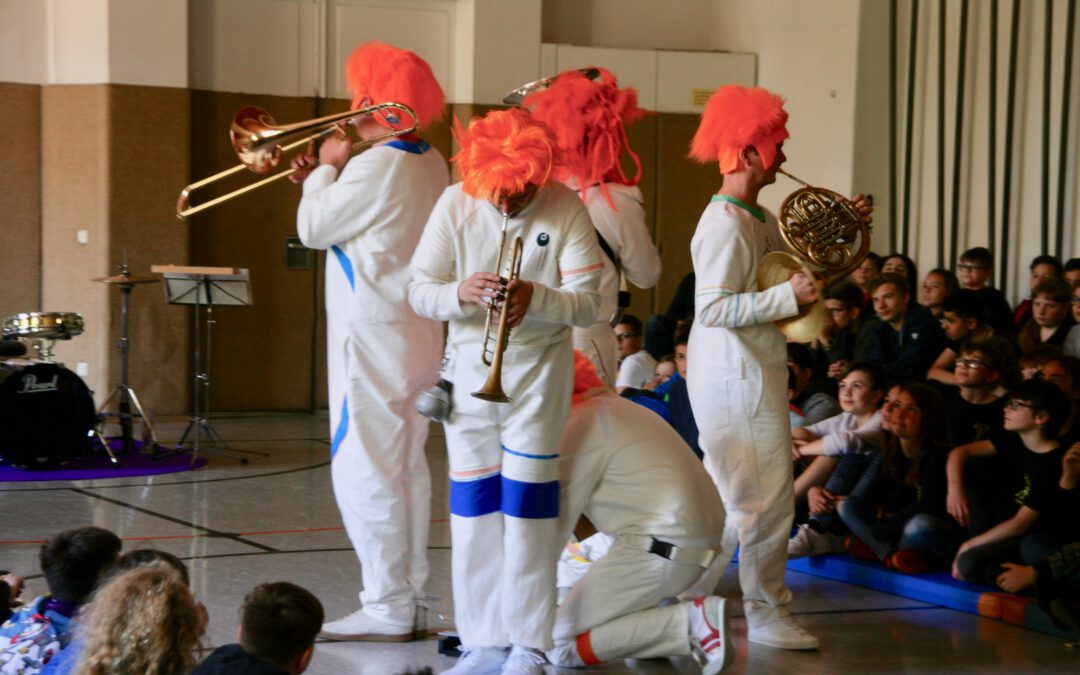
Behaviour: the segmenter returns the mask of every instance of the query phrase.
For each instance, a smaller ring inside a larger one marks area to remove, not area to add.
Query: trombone
[[[493,297],[486,310],[484,334],[481,357],[484,364],[489,367],[488,377],[481,389],[471,394],[475,397],[490,402],[505,403],[511,400],[505,393],[501,384],[502,360],[509,340],[510,332],[508,325],[509,305],[513,292],[509,287],[502,295],[500,315],[494,341],[494,348],[489,346],[492,340],[493,313],[496,309],[496,299]],[[522,260],[523,244],[523,237],[517,236],[513,243],[510,261],[508,265],[507,284],[519,278]],[[499,249],[496,265],[496,273],[501,275],[502,259],[506,243],[508,214],[504,214]]]
[[[291,175],[296,169],[288,169],[195,206],[190,206],[190,196],[193,191],[217,182],[246,169],[259,174],[267,173],[279,164],[284,154],[333,133],[342,133],[338,124],[360,116],[378,113],[390,109],[402,111],[412,119],[411,126],[393,129],[386,133],[354,143],[352,147],[353,154],[368,144],[414,132],[419,126],[418,117],[412,109],[402,103],[387,102],[292,124],[279,125],[267,111],[257,106],[249,106],[241,109],[234,116],[230,130],[230,139],[240,164],[186,186],[180,193],[177,204],[177,217],[183,219],[253,190]],[[391,124],[398,123],[395,114],[386,117]],[[303,137],[283,145],[281,144],[299,136]]]

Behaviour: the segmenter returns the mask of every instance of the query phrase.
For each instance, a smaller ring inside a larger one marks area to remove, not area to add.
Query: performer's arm
[[[455,264],[456,254],[453,223],[450,216],[447,190],[437,203],[429,218],[410,264],[411,278],[409,286],[409,302],[420,316],[441,321],[447,321],[464,318],[479,310],[477,304],[460,302],[459,293],[460,280],[456,278]]]
[[[302,243],[309,248],[324,249],[347,241],[360,234],[378,220],[378,215],[385,206],[387,191],[391,189],[396,157],[379,152],[369,151],[350,159],[340,173],[331,163],[323,163],[310,172],[303,184],[303,196],[300,202],[297,218],[297,230]]]
[[[749,292],[744,290],[743,283],[753,268],[753,249],[745,235],[737,227],[717,228],[707,236],[696,238],[692,250],[696,281],[696,324],[712,327],[734,328],[771,322],[796,315],[799,311],[792,283],[783,283],[763,291]]]
[[[595,322],[600,302],[599,283],[603,265],[597,237],[587,210],[583,206],[574,214],[572,224],[567,230],[567,238],[562,247],[558,260],[561,282],[559,288],[552,288],[533,281],[533,293],[528,312],[529,317],[552,323],[586,327]]]
[[[638,288],[646,289],[651,288],[658,282],[661,272],[661,261],[648,229],[642,204],[635,199],[613,192],[613,198],[618,209],[618,217],[612,219],[613,228],[606,228],[597,222],[598,229],[609,243],[613,242],[628,281]],[[615,229],[609,237],[608,229]]]

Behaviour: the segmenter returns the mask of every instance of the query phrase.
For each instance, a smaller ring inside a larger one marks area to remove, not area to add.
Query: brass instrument
[[[480,389],[471,395],[488,402],[505,403],[511,400],[504,392],[501,381],[503,355],[509,342],[510,329],[507,325],[509,304],[513,293],[508,287],[502,297],[497,332],[494,338],[494,348],[488,347],[492,340],[493,315],[497,307],[496,298],[492,299],[487,306],[481,358],[484,365],[489,367],[488,378]],[[523,251],[523,239],[519,236],[514,239],[506,280],[507,287],[513,281],[519,278]],[[503,214],[503,221],[499,249],[496,266],[496,273],[501,275],[502,260],[506,242],[508,214]]]
[[[354,143],[352,147],[353,153],[370,144],[413,132],[419,127],[418,117],[411,108],[401,103],[387,102],[292,124],[279,125],[267,111],[257,106],[247,106],[235,113],[230,130],[230,138],[240,164],[184,187],[177,201],[177,217],[182,219],[290,175],[296,170],[291,168],[195,206],[190,206],[189,201],[192,192],[246,169],[259,174],[266,174],[280,163],[283,154],[312,143],[316,140],[333,133],[344,133],[338,125],[364,115],[379,113],[385,110],[400,110],[413,119],[411,125],[401,128],[394,128],[386,133]]]
[[[554,82],[558,75],[545,78],[525,84],[509,92],[503,97],[502,102],[507,105],[520,106],[529,95],[548,89]],[[588,67],[579,69],[580,73],[590,80],[597,80],[600,76],[600,69],[593,67]]]
[[[819,301],[801,306],[798,316],[777,321],[777,325],[788,339],[798,342],[808,342],[820,336],[826,322],[823,300],[820,296],[823,287],[851,272],[864,260],[870,249],[870,225],[860,217],[849,200],[830,190],[814,187],[780,169],[779,173],[804,186],[785,198],[778,215],[781,236],[795,253],[771,252],[761,260],[758,270],[758,286],[763,289],[787,282],[796,272],[803,271],[816,281],[819,292]]]

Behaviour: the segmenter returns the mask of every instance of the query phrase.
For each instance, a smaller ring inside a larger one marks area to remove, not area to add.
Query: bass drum
[[[96,413],[90,391],[82,380],[72,372],[58,365],[49,363],[36,363],[29,365],[4,364],[0,369],[0,455],[13,465],[33,469],[52,468],[87,451],[90,443],[89,434],[96,421]]]

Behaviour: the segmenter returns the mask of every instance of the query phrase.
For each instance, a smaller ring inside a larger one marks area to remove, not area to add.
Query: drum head
[[[7,367],[0,371],[0,455],[14,465],[33,469],[50,468],[79,455],[89,449],[88,434],[95,422],[96,413],[90,392],[81,379],[69,370],[55,364],[41,363],[23,367]]]

